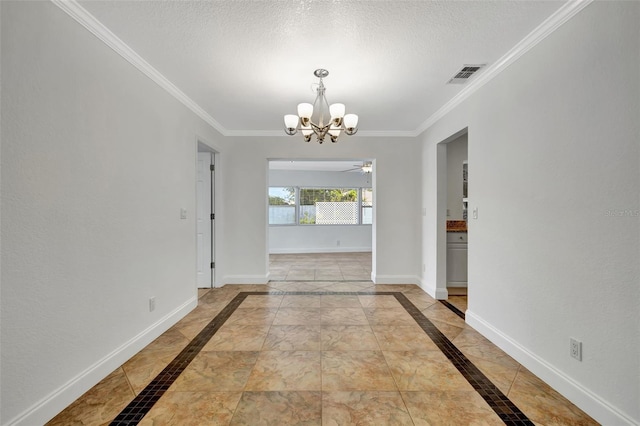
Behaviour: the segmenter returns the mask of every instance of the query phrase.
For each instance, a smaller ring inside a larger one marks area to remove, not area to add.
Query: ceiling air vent
[[[470,80],[471,77],[478,71],[487,64],[465,64],[448,82],[447,84],[463,84]]]

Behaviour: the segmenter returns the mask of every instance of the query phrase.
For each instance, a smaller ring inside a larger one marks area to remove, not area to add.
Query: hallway
[[[124,424],[139,418],[142,425],[252,425],[266,424],[289,425],[360,425],[525,424],[597,424],[584,413],[467,325],[461,317],[466,308],[466,297],[453,297],[448,301],[452,308],[433,299],[415,285],[375,285],[371,282],[305,281],[293,282],[275,281],[267,285],[228,285],[220,289],[199,290],[199,306],[182,320],[53,419],[48,425],[92,424]]]

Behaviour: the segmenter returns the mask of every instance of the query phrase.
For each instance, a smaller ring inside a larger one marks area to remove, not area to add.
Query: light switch
[[[182,219],[186,219],[187,217],[187,209],[183,208],[181,208],[180,213],[180,218]]]
[[[477,207],[473,209],[473,219],[478,219],[478,209]]]

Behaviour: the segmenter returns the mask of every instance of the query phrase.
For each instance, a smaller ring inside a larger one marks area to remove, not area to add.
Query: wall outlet
[[[473,216],[473,219],[478,219],[478,208],[476,208],[478,207],[474,208],[472,212]]]
[[[149,312],[151,312],[155,310],[155,297],[150,297],[149,300]]]
[[[185,208],[181,208],[180,211],[180,218],[183,219],[187,219],[187,209]]]
[[[340,240],[337,240],[337,245],[339,248],[340,244]]]
[[[570,356],[573,358],[577,359],[578,361],[582,361],[582,342],[572,338],[570,338]]]

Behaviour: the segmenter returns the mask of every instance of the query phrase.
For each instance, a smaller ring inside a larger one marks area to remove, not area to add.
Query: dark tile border
[[[240,293],[219,312],[210,323],[208,323],[198,334],[152,381],[120,413],[110,424],[112,426],[137,425],[201,350],[248,295],[248,293]]]
[[[409,300],[402,292],[378,292],[374,291],[340,292],[305,291],[255,291],[253,292],[240,292],[223,309],[167,366],[139,395],[132,400],[110,424],[112,426],[125,426],[138,424],[219,329],[247,297],[251,295],[393,295],[443,353],[503,421],[506,425],[535,425],[506,396],[416,307]],[[455,312],[464,319],[464,314],[448,302],[444,305]]]
[[[412,304],[403,293],[393,293],[399,302],[407,311],[443,353],[503,421],[506,425],[535,425],[532,421],[512,402],[441,332],[419,309]]]
[[[441,303],[457,315],[464,320],[466,319],[465,317],[465,313],[458,309],[457,307],[445,300],[439,300],[440,304]]]

